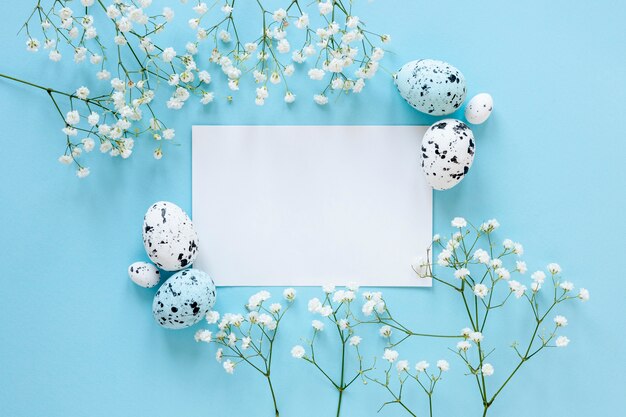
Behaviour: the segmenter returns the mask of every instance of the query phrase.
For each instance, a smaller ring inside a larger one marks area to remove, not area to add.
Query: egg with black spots
[[[154,296],[152,309],[154,319],[160,326],[170,329],[181,329],[189,327],[201,321],[215,304],[216,296],[216,289],[213,279],[203,271],[196,269],[187,269],[178,272],[164,282]]]
[[[173,203],[164,201],[160,201],[152,205],[147,211],[144,217],[143,228],[143,242],[148,257],[160,268],[167,271],[177,271],[190,266],[195,260],[198,254],[198,237],[190,218],[180,207]]]
[[[467,121],[472,124],[476,125],[484,123],[490,116],[493,110],[493,99],[491,95],[487,93],[480,93],[470,99],[465,110],[465,116]]]
[[[157,267],[153,264],[145,262],[135,262],[129,266],[128,270],[128,274],[131,280],[136,284],[142,287],[146,288],[150,288],[154,287],[159,283],[160,279],[160,272]]]
[[[472,165],[475,151],[475,142],[473,133],[469,126],[459,120],[453,119],[445,119],[433,124],[426,132],[423,137],[421,147],[421,165],[427,181],[434,190],[446,190],[455,186],[465,177]]]
[[[456,68],[450,64],[443,61],[430,59],[423,59],[409,62],[403,66],[394,76],[394,81],[401,96],[413,107],[421,112],[435,116],[451,114],[463,104],[466,96],[466,83],[463,74]]]

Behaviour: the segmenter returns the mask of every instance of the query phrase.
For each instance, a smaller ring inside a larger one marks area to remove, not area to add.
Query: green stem
[[[339,417],[340,415],[342,400],[344,390],[341,387],[339,390],[339,394],[337,411],[336,416]]]
[[[275,416],[278,417],[279,417],[279,411],[277,406],[277,402],[275,394],[271,380],[269,373],[269,370],[268,373],[266,375],[266,379],[267,379],[270,390],[272,397],[273,403],[275,410]]]

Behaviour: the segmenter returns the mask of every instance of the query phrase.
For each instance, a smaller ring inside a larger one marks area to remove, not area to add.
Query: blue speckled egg
[[[412,106],[421,112],[432,115],[449,115],[458,109],[464,101],[466,96],[466,85],[464,76],[457,68],[443,61],[428,59],[424,59],[408,62],[394,76],[395,83],[402,97]]]
[[[164,201],[160,201],[152,205],[147,211],[144,217],[143,230],[143,241],[146,252],[150,259],[160,268],[167,271],[176,271],[189,266],[195,261],[198,253],[198,236],[189,217],[180,207],[173,203]]]
[[[469,127],[461,121],[454,119],[447,119],[434,123],[426,132],[422,140],[421,153],[422,167],[427,181],[431,187],[437,190],[444,190],[452,188],[462,180],[469,170],[473,162],[475,146],[473,133]]]
[[[182,329],[193,325],[203,319],[214,305],[216,298],[216,288],[213,280],[205,272],[195,269],[187,269],[177,273],[164,282],[155,295],[152,308],[154,318],[160,326],[170,329]]]

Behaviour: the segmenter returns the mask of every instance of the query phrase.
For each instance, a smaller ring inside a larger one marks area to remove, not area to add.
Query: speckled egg
[[[469,102],[465,110],[465,116],[468,122],[476,125],[484,123],[491,115],[493,108],[493,99],[491,95],[487,93],[480,93],[472,98]]]
[[[422,142],[421,151],[422,168],[431,187],[437,190],[446,190],[452,188],[462,180],[469,170],[473,162],[475,146],[473,133],[469,127],[461,121],[454,119],[446,119],[435,123],[425,132]]]
[[[142,287],[149,288],[155,287],[159,283],[160,279],[160,272],[156,266],[150,263],[144,262],[135,262],[129,266],[128,271],[129,276],[132,281],[138,285]]]
[[[144,217],[143,230],[143,240],[145,249],[150,259],[160,268],[167,271],[176,271],[189,266],[195,261],[198,253],[198,236],[188,215],[178,206],[170,202],[161,201],[154,204],[149,208]]]
[[[163,283],[155,295],[152,308],[154,318],[160,326],[170,329],[182,329],[193,325],[205,317],[215,303],[216,291],[214,281],[205,272],[195,269],[186,269],[175,274]]]
[[[464,101],[466,96],[466,85],[464,76],[457,68],[443,61],[428,59],[424,59],[408,62],[394,76],[395,83],[402,97],[414,108],[424,113],[432,115],[449,115],[458,109]]]

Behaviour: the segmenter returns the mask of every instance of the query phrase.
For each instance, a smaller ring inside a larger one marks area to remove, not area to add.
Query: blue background
[[[126,161],[91,154],[86,157],[93,174],[79,182],[72,170],[55,161],[64,148],[60,121],[43,93],[0,79],[0,136],[0,266],[0,415],[9,417],[70,416],[272,415],[263,380],[241,367],[234,376],[226,375],[213,359],[213,350],[192,341],[195,328],[176,332],[162,330],[153,321],[150,309],[153,290],[140,289],[127,278],[126,269],[131,262],[145,258],[140,235],[142,216],[152,201],[169,200],[191,210],[191,124],[429,124],[436,120],[410,109],[395,91],[384,72],[357,98],[345,98],[322,109],[308,99],[315,92],[303,76],[294,88],[299,100],[288,108],[277,91],[264,108],[256,108],[244,87],[231,105],[220,99],[205,109],[196,104],[170,116],[180,147],[170,146],[161,162],[151,158],[152,145],[138,140],[134,156]],[[591,290],[591,302],[563,309],[571,324],[564,331],[573,342],[564,350],[549,350],[522,369],[493,407],[493,416],[623,416],[626,310],[623,300],[622,254],[625,204],[623,104],[626,94],[624,1],[413,1],[381,0],[371,3],[359,2],[357,12],[374,29],[388,32],[394,37],[383,65],[392,70],[415,58],[439,58],[459,66],[468,80],[469,96],[486,90],[494,96],[495,110],[489,122],[474,129],[477,140],[476,162],[466,179],[450,192],[435,192],[435,231],[448,232],[450,218],[461,215],[476,223],[495,216],[502,223],[499,238],[511,237],[524,243],[531,271],[553,261],[561,262],[567,278]],[[282,333],[275,373],[283,416],[333,415],[336,394],[310,367],[289,357],[289,348],[309,333],[306,299],[320,294],[317,288],[301,288],[299,300]],[[3,8],[1,71],[71,91],[91,77],[90,65],[52,64],[44,55],[30,56],[24,49],[24,37],[15,35],[30,8],[23,2],[9,2]],[[454,332],[465,326],[456,298],[440,285],[429,289],[384,291],[397,316],[415,329]],[[436,395],[436,415],[481,415],[474,384],[444,343],[413,341],[398,350],[410,360],[448,358],[453,366]],[[512,306],[487,336],[496,348],[494,384],[514,362],[508,345],[525,326],[519,321],[525,308]],[[371,416],[388,397],[378,387],[358,386],[346,396],[344,416]],[[218,310],[239,309],[253,289],[228,287],[219,291]],[[373,333],[364,336],[373,352],[381,352],[382,342]],[[178,25],[191,15],[178,6]],[[337,357],[330,346],[324,353],[329,364]],[[379,415],[402,415],[392,405]]]

